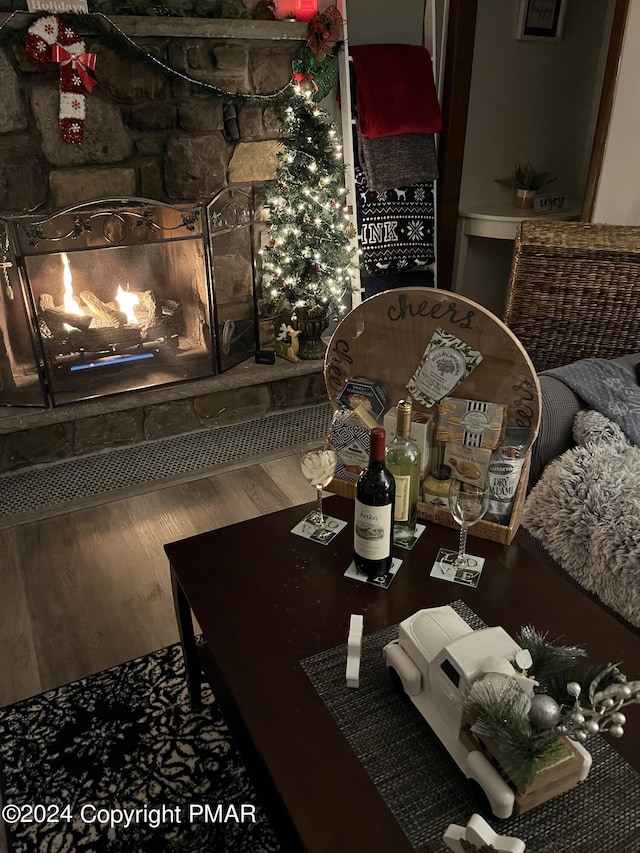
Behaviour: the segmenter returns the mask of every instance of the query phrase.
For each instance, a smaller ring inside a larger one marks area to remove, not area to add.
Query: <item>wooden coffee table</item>
[[[401,853],[412,848],[303,670],[300,660],[346,642],[351,613],[363,614],[365,635],[396,623],[421,608],[445,604],[460,598],[489,625],[501,625],[512,634],[528,623],[548,632],[549,640],[585,646],[591,659],[599,663],[618,662],[630,679],[640,678],[640,640],[581,592],[517,545],[505,546],[470,536],[468,550],[487,558],[480,584],[475,590],[428,577],[439,547],[457,548],[457,532],[430,524],[412,551],[395,551],[404,563],[389,589],[383,590],[342,577],[352,558],[352,502],[337,495],[326,500],[326,513],[350,523],[327,547],[289,532],[313,506],[291,508],[164,546],[170,561],[176,609],[192,700],[198,703],[203,672],[246,759],[285,850],[321,851],[363,850]],[[640,771],[640,707],[630,707],[624,738],[611,743],[636,769]],[[196,647],[191,616],[195,616],[207,642]]]

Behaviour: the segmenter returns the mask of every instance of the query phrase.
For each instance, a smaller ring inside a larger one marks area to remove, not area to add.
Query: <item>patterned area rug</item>
[[[203,707],[196,713],[189,708],[181,648],[177,644],[101,673],[0,710],[0,762],[3,811],[10,853],[107,853],[227,853],[264,853],[280,850],[239,756],[207,686],[203,691]]]

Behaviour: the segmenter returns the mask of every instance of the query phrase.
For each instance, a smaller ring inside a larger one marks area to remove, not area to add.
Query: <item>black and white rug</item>
[[[192,712],[188,701],[181,648],[176,645],[0,710],[0,776],[3,812],[10,853],[159,853],[227,853],[264,853],[280,850],[242,762],[208,687],[203,689],[203,708]]]

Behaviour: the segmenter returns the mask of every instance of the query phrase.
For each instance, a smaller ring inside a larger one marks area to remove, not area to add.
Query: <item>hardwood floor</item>
[[[165,543],[273,511],[313,500],[314,494],[299,471],[299,454],[292,451],[289,455],[241,468],[223,471],[209,477],[0,531],[0,659],[3,665],[0,681],[0,707],[94,673],[178,641],[168,567],[163,548]]]
[[[168,563],[162,547],[165,543],[263,514],[314,500],[314,492],[301,476],[297,450],[245,467],[228,468],[210,476],[0,531],[0,707],[70,682],[178,641]],[[0,820],[0,853],[6,853],[6,837]]]

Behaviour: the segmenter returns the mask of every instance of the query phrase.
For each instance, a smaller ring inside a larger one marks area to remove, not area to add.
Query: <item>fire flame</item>
[[[135,305],[139,304],[139,299],[137,295],[128,291],[123,290],[119,284],[116,299],[122,311],[126,315],[128,323],[138,325],[138,321],[133,309]]]
[[[83,316],[85,313],[73,295],[72,276],[68,257],[66,253],[61,253],[61,257],[64,268],[63,273],[63,283],[64,287],[63,300],[64,310],[69,314]],[[134,293],[129,292],[127,282],[127,290],[123,290],[121,286],[118,286],[116,300],[122,312],[126,315],[127,323],[135,325],[140,325],[134,312],[134,306],[140,302],[139,297]],[[65,324],[64,325],[67,330],[72,330],[72,326]]]
[[[62,253],[61,258],[64,266],[63,277],[64,292],[63,299],[64,308],[67,313],[78,315],[84,315],[83,310],[73,296],[72,277],[68,257],[66,253]]]

